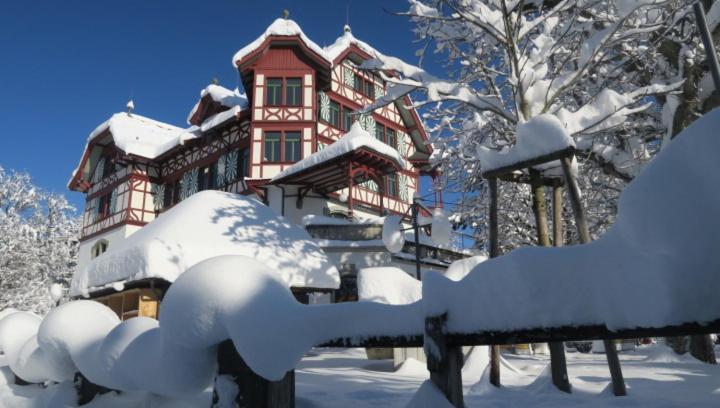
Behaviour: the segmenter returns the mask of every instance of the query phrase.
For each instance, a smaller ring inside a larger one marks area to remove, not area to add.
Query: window
[[[107,155],[109,156],[105,156],[103,163],[102,173],[102,177],[103,179],[107,177],[113,173],[115,169],[115,165],[113,161],[111,156]]]
[[[199,168],[198,181],[198,191],[213,189],[217,187],[216,183],[217,175],[217,162],[216,162],[204,167]]]
[[[284,149],[284,162],[296,162],[300,160],[301,154],[301,132],[285,132]]]
[[[386,127],[377,122],[375,130],[375,136],[378,140],[382,141],[392,147],[397,149],[397,131],[393,129]]]
[[[100,220],[106,218],[111,215],[110,213],[110,209],[111,193],[106,193],[108,194],[103,195],[98,198],[97,219]]]
[[[238,165],[237,174],[239,179],[241,180],[248,176],[249,176],[249,149],[241,149],[239,153]]]
[[[277,106],[282,104],[282,78],[270,78],[267,80],[266,91],[266,105],[273,106]]]
[[[385,143],[394,148],[397,148],[397,142],[396,131],[392,129],[388,128],[386,131],[386,138]]]
[[[280,162],[281,138],[282,132],[265,132],[264,145],[264,161],[269,162]]]
[[[286,89],[285,96],[286,94],[285,104],[289,106],[298,106],[302,105],[302,82],[300,78],[286,78]]]
[[[182,178],[178,178],[177,180],[167,183],[165,189],[164,193],[163,208],[168,208],[180,201],[180,195],[182,184]]]
[[[301,142],[301,132],[297,131],[289,131],[285,132],[275,131],[270,132],[265,132],[265,150],[264,161],[269,162],[296,162],[300,160],[302,151]]]
[[[329,110],[329,124],[337,128],[340,128],[340,106],[337,102],[333,101],[330,101]]]
[[[378,123],[377,125],[376,123],[375,134],[376,139],[381,140],[379,141],[385,142],[385,127],[381,125]]]
[[[374,86],[373,82],[355,73],[354,78],[354,85],[353,87],[355,91],[369,97],[373,97],[374,91]]]
[[[397,174],[393,173],[394,174],[388,174],[385,179],[386,181],[386,196],[395,198],[398,197],[398,191],[399,191],[397,179]]]
[[[344,106],[343,107],[343,130],[349,131],[354,121],[355,117],[353,114],[352,110]]]
[[[94,244],[91,249],[91,259],[93,259],[97,257],[103,253],[106,252],[109,245],[109,243],[107,240],[101,239]]]

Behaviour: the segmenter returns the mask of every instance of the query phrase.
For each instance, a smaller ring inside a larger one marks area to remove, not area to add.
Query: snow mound
[[[384,218],[382,234],[382,241],[388,251],[395,254],[399,253],[405,245],[405,235],[402,229],[401,218],[398,216],[388,216]]]
[[[448,329],[457,332],[466,332],[587,325],[605,325],[611,330],[678,325],[689,322],[706,323],[719,319],[720,302],[715,289],[720,286],[720,251],[720,220],[714,216],[720,206],[720,194],[712,175],[720,172],[720,165],[716,153],[720,148],[717,130],[720,125],[720,110],[715,110],[700,118],[669,144],[622,193],[616,222],[602,238],[590,244],[558,248],[527,247],[516,250],[505,256],[489,260],[478,265],[461,282],[454,282],[436,273],[425,274],[423,281],[423,303],[428,316],[448,312]],[[558,313],[538,314],[536,310],[554,310]],[[466,310],[483,310],[488,312],[468,314]]]
[[[646,350],[647,356],[644,361],[650,363],[700,363],[700,361],[696,359],[689,353],[687,353],[680,355],[676,353],[670,347],[660,344]]]
[[[452,280],[457,281],[462,279],[475,267],[489,258],[485,257],[487,256],[478,255],[455,261],[449,265],[449,266],[443,273],[444,276]]]
[[[517,124],[517,140],[515,145],[500,152],[480,146],[477,151],[483,172],[488,172],[565,149],[575,145],[567,130],[557,117],[549,114],[543,114],[531,118],[528,122]]]
[[[396,305],[413,303],[419,301],[421,297],[421,282],[416,279],[401,269],[393,267],[375,267],[371,268],[364,268],[359,271],[357,279],[358,295],[361,300]]]
[[[327,147],[308,156],[282,171],[272,178],[271,182],[276,182],[299,172],[316,166],[359,149],[364,148],[374,152],[391,160],[401,169],[406,167],[405,162],[400,154],[397,150],[375,138],[362,128],[359,122],[354,122],[349,132],[344,135],[338,140]]]
[[[420,387],[406,406],[409,408],[452,408],[453,406],[445,397],[443,393],[429,380],[426,380]]]
[[[427,377],[429,374],[426,363],[421,362],[416,359],[412,358],[408,358],[395,370],[395,374],[403,376],[422,377]]]
[[[203,260],[222,255],[243,255],[259,260],[278,272],[287,286],[322,288],[339,288],[339,273],[305,230],[276,214],[273,210],[254,199],[218,191],[203,191],[189,197],[123,241],[114,246],[74,275],[71,284],[71,295],[86,293],[96,287],[108,286],[115,282],[148,278],[160,278],[172,282],[189,268]],[[235,267],[235,274],[242,274],[244,269],[241,264]]]

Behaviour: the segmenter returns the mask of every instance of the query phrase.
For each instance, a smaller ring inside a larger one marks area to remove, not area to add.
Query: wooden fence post
[[[489,210],[489,241],[490,246],[489,251],[490,258],[494,258],[500,256],[498,225],[498,191],[497,178],[492,177],[488,179],[490,199]],[[490,345],[490,383],[494,386],[501,387],[500,370],[500,359],[499,346],[495,345]]]
[[[462,389],[462,376],[461,371],[463,363],[463,357],[461,347],[448,345],[446,334],[446,313],[439,316],[427,317],[425,323],[424,349],[427,359],[427,367],[430,372],[430,379],[434,384],[446,397],[449,402],[456,408],[461,408],[464,406]]]
[[[547,219],[547,209],[545,191],[541,176],[537,171],[530,169],[532,204],[533,211],[535,219],[539,245],[547,247],[551,245],[550,241],[548,224]],[[555,387],[564,392],[571,393],[571,386],[568,378],[564,346],[562,342],[549,342],[548,344],[550,351],[552,380]],[[557,230],[556,216],[554,219],[554,229]],[[554,202],[553,208],[555,209],[556,203]]]
[[[231,340],[226,340],[219,345],[218,354],[218,374],[231,376],[238,387],[238,393],[235,398],[238,408],[295,408],[295,375],[294,370],[288,371],[283,379],[275,382],[266,380],[252,371],[237,352]],[[217,388],[213,397],[214,402],[218,401]]]
[[[577,228],[581,243],[590,243],[591,239],[586,217],[581,203],[579,187],[571,169],[573,156],[569,155],[561,160],[562,167],[566,183],[567,189],[574,215]],[[619,396],[625,396],[627,393],[622,371],[614,342],[611,340],[603,339],[604,346],[612,381],[614,395]]]

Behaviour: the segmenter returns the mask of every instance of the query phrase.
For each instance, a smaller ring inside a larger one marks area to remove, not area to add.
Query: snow
[[[382,225],[385,219],[381,217],[372,217],[349,220],[344,218],[324,216],[312,214],[307,214],[301,218],[301,225],[305,226],[316,225],[336,225],[340,226],[357,225]]]
[[[517,125],[517,140],[514,146],[499,152],[482,146],[478,146],[478,155],[484,173],[488,172],[569,148],[574,146],[574,142],[565,127],[554,115],[544,114],[533,117],[526,122]]]
[[[354,122],[349,132],[344,135],[338,140],[325,148],[308,156],[282,171],[272,178],[271,182],[275,182],[292,175],[307,169],[321,164],[343,155],[363,148],[383,156],[393,161],[401,169],[405,168],[405,163],[402,157],[398,151],[392,147],[380,141],[363,129],[359,122]]]
[[[447,269],[442,274],[447,278],[456,281],[460,281],[474,268],[479,264],[486,261],[488,258],[485,256],[479,255],[478,255],[455,261],[449,265]]]
[[[416,393],[407,405],[407,407],[420,408],[451,408],[454,406],[449,403],[442,392],[430,380],[426,380],[420,387]]]
[[[115,145],[126,153],[152,159],[178,145],[180,137],[184,134],[186,130],[133,113],[122,112],[115,114],[108,120],[96,128],[88,137],[88,143],[108,130],[112,135]]]
[[[324,49],[328,56],[333,61],[349,47],[353,44],[372,57],[378,55],[382,55],[370,45],[354,37],[349,26],[345,24],[343,31],[343,35],[337,38],[333,44],[326,47]]]
[[[245,255],[264,262],[280,274],[287,286],[326,288],[336,288],[340,285],[338,271],[304,229],[288,221],[255,199],[218,191],[202,191],[191,196],[118,244],[110,247],[107,252],[91,261],[84,270],[79,270],[72,278],[70,293],[75,296],[99,287],[110,287],[114,282],[133,281],[148,278],[160,278],[172,282],[189,268],[203,260],[220,255]],[[236,267],[235,274],[243,274],[243,267]]]
[[[200,129],[202,132],[206,132],[226,122],[231,119],[236,118],[237,116],[242,110],[241,106],[236,106],[230,109],[213,115],[209,117],[200,125]]]
[[[446,246],[450,244],[452,225],[442,208],[439,207],[434,209],[431,226],[432,230],[431,239],[439,246]]]
[[[373,267],[371,268],[363,268],[358,272],[357,279],[358,296],[360,300],[395,305],[411,304],[421,299],[421,282],[404,271],[395,267]]]
[[[404,246],[405,242],[405,233],[402,231],[403,227],[400,216],[388,216],[384,219],[382,234],[382,240],[387,250],[391,253],[396,254],[400,252]]]
[[[605,324],[611,330],[674,325],[690,322],[704,323],[717,319],[720,303],[714,293],[720,282],[716,272],[720,267],[720,255],[716,250],[720,238],[717,219],[713,216],[720,205],[720,190],[714,187],[713,175],[720,171],[720,164],[715,154],[720,145],[716,130],[720,124],[720,110],[714,110],[696,121],[669,144],[622,193],[616,222],[604,236],[591,244],[557,248],[530,247],[518,249],[505,256],[478,264],[461,282],[454,282],[434,272],[424,275],[423,302],[428,316],[448,312],[448,330],[463,332]],[[493,312],[468,314],[467,310],[484,310]],[[555,313],[538,314],[536,310],[555,310]]]
[[[232,62],[233,66],[260,47],[268,37],[272,36],[287,37],[297,37],[309,48],[319,56],[328,62],[332,65],[332,58],[319,46],[308,38],[297,23],[293,20],[282,18],[278,18],[266,29],[264,33],[251,43],[239,50],[233,57]]]
[[[209,95],[212,100],[226,107],[231,108],[236,112],[237,112],[247,109],[249,105],[247,96],[245,93],[241,93],[239,89],[231,90],[216,84],[210,84],[200,92],[200,97],[201,99]],[[190,123],[191,118],[195,115],[200,104],[199,100],[188,115],[187,122]],[[212,126],[207,127],[211,128]]]

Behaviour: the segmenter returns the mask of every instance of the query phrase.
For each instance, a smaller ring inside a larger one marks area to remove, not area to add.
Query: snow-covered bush
[[[28,173],[7,171],[0,167],[0,310],[11,308],[34,311],[41,314],[47,311],[53,302],[49,289],[53,283],[61,283],[66,287],[75,267],[78,243],[79,220],[75,217],[73,208],[62,195],[45,191],[33,184]]]

